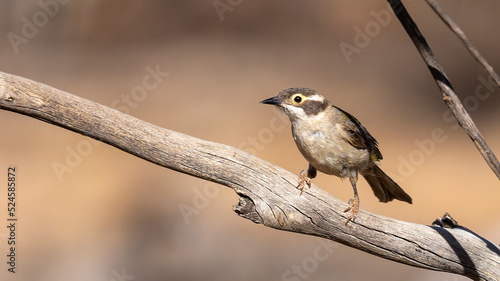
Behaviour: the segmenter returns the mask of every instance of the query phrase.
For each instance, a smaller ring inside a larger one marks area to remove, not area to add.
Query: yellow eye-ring
[[[298,105],[299,105],[304,102],[307,98],[303,95],[301,94],[294,94],[291,98],[293,104]]]

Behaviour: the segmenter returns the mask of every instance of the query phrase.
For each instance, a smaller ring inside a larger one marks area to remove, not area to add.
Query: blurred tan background
[[[397,202],[379,204],[364,180],[359,185],[362,209],[411,222],[428,224],[447,211],[461,224],[495,242],[500,240],[499,204],[500,184],[466,135],[446,114],[447,110],[429,72],[406,34],[384,1],[227,1],[41,1],[4,1],[0,3],[0,70],[39,81],[104,105],[117,107],[142,120],[197,137],[241,148],[296,173],[307,166],[292,140],[288,122],[272,108],[257,103],[288,87],[301,86],[314,88],[340,107],[356,116],[378,140],[384,157],[381,166],[413,197],[414,205]],[[314,251],[322,245],[316,238],[267,228],[238,217],[231,209],[239,200],[232,190],[159,167],[104,144],[99,144],[77,134],[16,113],[0,111],[0,152],[1,182],[5,185],[7,165],[18,167],[18,272],[14,275],[7,273],[5,262],[0,269],[0,280],[118,280],[468,280],[449,274],[425,271],[378,258],[338,244],[322,250],[329,256],[323,261],[314,260]],[[465,49],[423,1],[405,1],[407,7],[447,72],[455,88],[493,151],[500,155],[500,91],[482,84],[487,76]],[[495,68],[500,70],[499,3],[495,1],[444,1],[440,3]],[[352,195],[350,184],[337,178],[320,174],[315,183],[346,202]],[[144,80],[155,69],[161,72],[154,85],[138,96]],[[5,226],[0,232],[0,253],[5,259],[7,234]],[[4,191],[0,199],[2,224],[5,224],[7,199]],[[351,47],[349,56],[342,51],[341,45]],[[68,169],[63,172],[53,169],[62,165]]]

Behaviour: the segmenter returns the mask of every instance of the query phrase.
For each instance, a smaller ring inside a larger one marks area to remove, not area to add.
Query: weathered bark
[[[409,223],[377,215],[361,210],[355,222],[345,225],[346,216],[343,211],[347,205],[330,194],[314,186],[299,196],[296,188],[297,176],[275,165],[232,147],[199,139],[153,125],[104,106],[24,78],[0,72],[0,109],[16,112],[68,129],[104,142],[158,165],[197,177],[216,182],[231,188],[240,196],[240,202],[233,208],[239,215],[260,224],[277,229],[324,237],[381,257],[413,266],[464,275],[476,280],[500,280],[500,247],[463,227],[447,228]]]

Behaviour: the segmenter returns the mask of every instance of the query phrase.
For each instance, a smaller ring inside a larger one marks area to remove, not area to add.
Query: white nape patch
[[[323,102],[325,99],[324,97],[318,94],[315,94],[310,96],[309,95],[308,100],[315,101]]]

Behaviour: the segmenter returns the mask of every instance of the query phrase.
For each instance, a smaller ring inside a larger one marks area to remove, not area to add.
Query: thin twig
[[[483,157],[497,177],[500,179],[500,163],[490,148],[465,109],[456,94],[451,84],[442,67],[435,56],[415,23],[400,0],[388,0],[389,4],[417,48],[423,59],[427,65],[431,73],[442,93],[444,101],[454,115],[460,125],[469,136]]]
[[[493,68],[487,61],[479,52],[476,47],[472,44],[461,28],[447,15],[439,4],[434,0],[425,0],[430,6],[438,15],[445,23],[457,36],[467,48],[471,54],[483,67],[493,79],[498,86],[500,86],[500,79],[499,75],[495,72]]]

